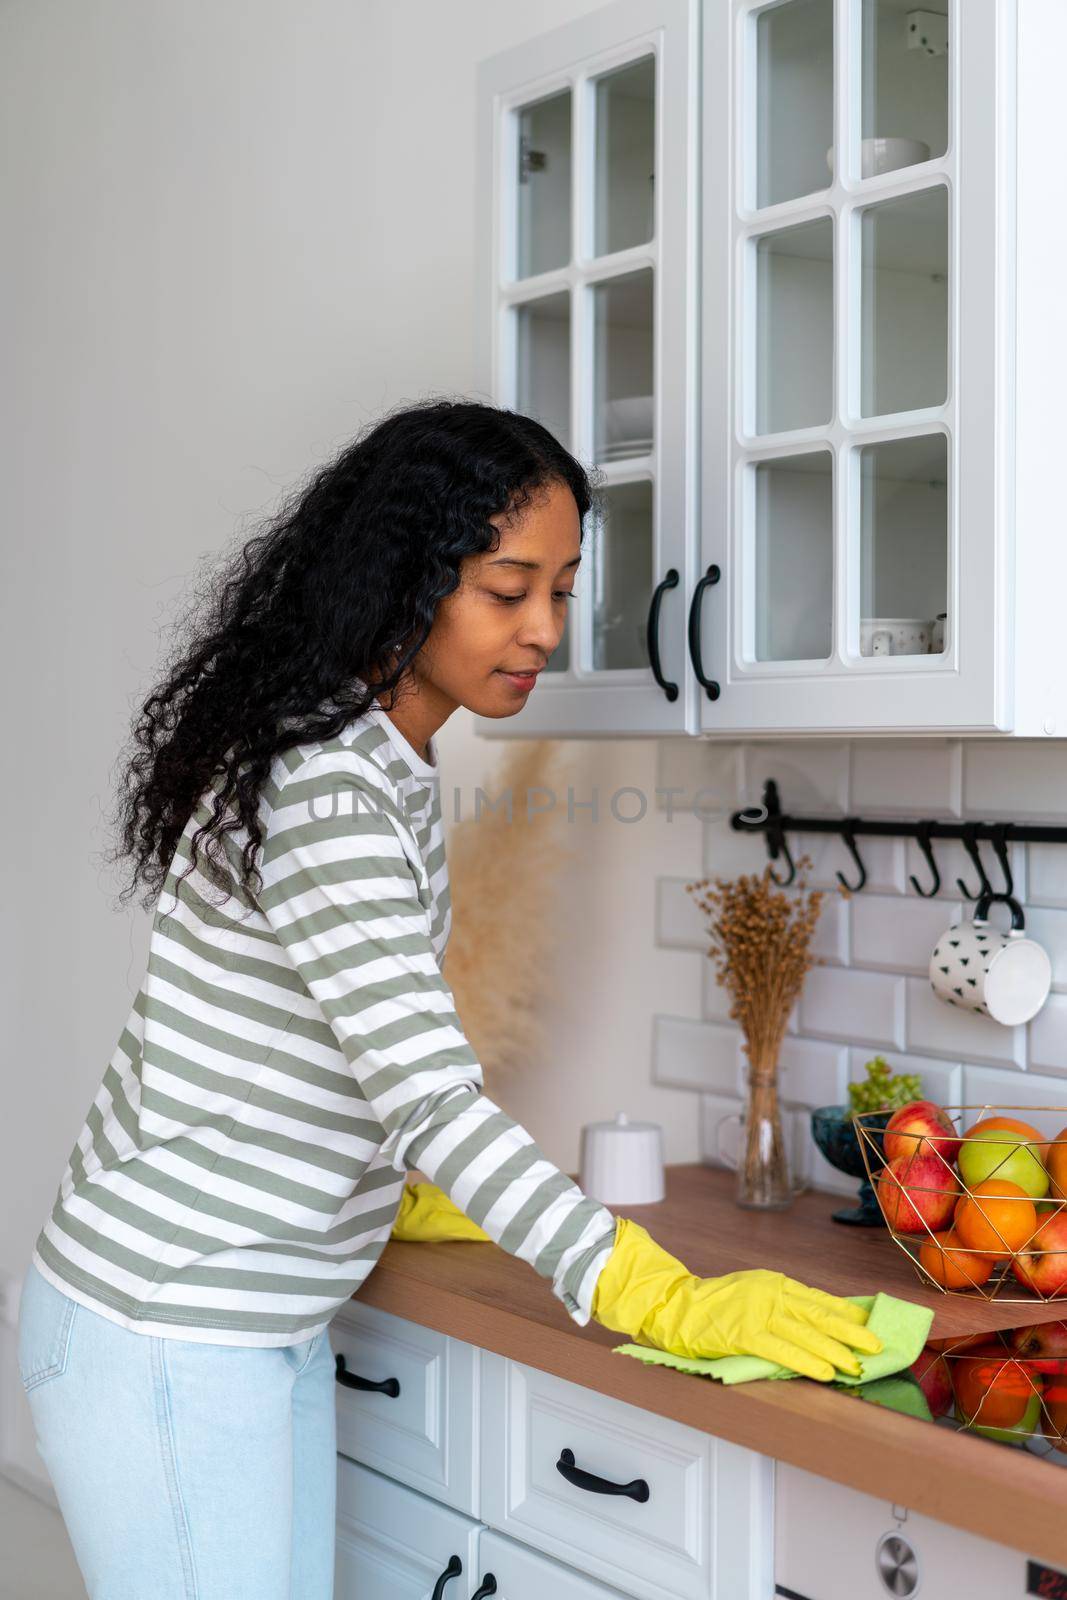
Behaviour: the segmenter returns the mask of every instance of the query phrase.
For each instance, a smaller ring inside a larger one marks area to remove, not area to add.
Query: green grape
[[[866,1080],[848,1085],[849,1104],[852,1112],[860,1114],[884,1110],[894,1110],[922,1096],[920,1075],[906,1073],[894,1075],[884,1057],[877,1055],[865,1064]]]

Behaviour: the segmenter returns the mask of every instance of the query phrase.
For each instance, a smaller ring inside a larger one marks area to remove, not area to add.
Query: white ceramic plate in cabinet
[[[467,1600],[474,1591],[479,1523],[338,1455],[337,1554],[334,1600],[424,1600],[433,1593],[441,1600]]]
[[[642,1600],[749,1600],[767,1594],[771,1461],[691,1428],[521,1364],[486,1352],[482,1360],[482,1457],[480,1514],[486,1523]],[[630,1493],[605,1492],[605,1485],[629,1486]]]
[[[473,1346],[353,1300],[336,1315],[329,1329],[333,1351],[345,1363],[336,1383],[338,1447],[339,1453],[370,1466],[454,1508],[477,1516],[475,1455],[478,1352]],[[343,1380],[348,1376],[382,1386],[370,1389],[351,1387]]]
[[[476,1578],[478,1586],[486,1584],[491,1577],[495,1583],[495,1600],[629,1600],[618,1590],[607,1586],[526,1547],[506,1536],[487,1529],[482,1534],[479,1542]]]

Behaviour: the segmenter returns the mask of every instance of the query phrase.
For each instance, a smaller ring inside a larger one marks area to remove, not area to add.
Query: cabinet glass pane
[[[948,555],[947,438],[942,434],[876,443],[861,448],[861,584],[860,651],[862,655],[939,654],[943,646],[944,620],[947,607]]]
[[[646,481],[602,489],[602,522],[597,529],[593,568],[593,670],[606,670],[649,666],[646,633],[653,580],[652,484]]]
[[[868,208],[862,215],[862,415],[871,416],[944,404],[948,390],[948,189],[939,186]]]
[[[517,307],[514,313],[516,320],[516,410],[537,419],[570,450],[571,444],[570,394],[570,297],[566,291]]]
[[[518,110],[517,197],[517,246],[516,277],[523,278],[567,265],[571,255],[571,94],[568,90]]]
[[[829,217],[767,235],[757,243],[757,321],[756,338],[757,432],[765,433],[828,423],[832,413],[834,332],[833,279],[833,223]]]
[[[807,660],[828,658],[832,648],[833,604],[833,539],[832,460],[829,452],[821,451],[759,463],[755,468],[755,651],[757,660]]]
[[[861,174],[865,178],[945,155],[948,136],[948,0],[914,0],[864,0],[862,29],[863,53]]]
[[[828,156],[833,144],[833,0],[788,0],[783,4],[759,12],[756,25],[756,70],[757,205],[766,206],[828,188],[831,178]]]
[[[610,279],[593,287],[594,321],[594,453],[597,460],[610,460],[649,453],[653,443],[653,275],[650,268]]]
[[[655,57],[648,56],[599,78],[596,83],[595,198],[595,255],[601,255],[648,242],[653,233],[655,98]]]

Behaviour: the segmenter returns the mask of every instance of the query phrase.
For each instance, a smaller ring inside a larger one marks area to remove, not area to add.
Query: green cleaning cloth
[[[849,1296],[855,1303],[869,1311],[867,1326],[882,1340],[883,1350],[873,1355],[856,1352],[861,1370],[858,1376],[839,1373],[833,1383],[852,1386],[883,1378],[907,1368],[917,1359],[925,1343],[934,1315],[932,1309],[882,1293],[871,1296]],[[691,1358],[632,1343],[614,1347],[614,1353],[627,1354],[647,1363],[669,1366],[688,1373],[716,1378],[727,1384],[764,1379],[792,1378],[798,1376],[794,1370],[757,1356],[735,1355],[716,1358]]]

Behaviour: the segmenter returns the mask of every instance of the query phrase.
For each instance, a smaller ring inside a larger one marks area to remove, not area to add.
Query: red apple
[[[926,1346],[909,1369],[920,1385],[933,1417],[945,1415],[952,1409],[954,1394],[948,1366],[943,1355]]]
[[[924,1234],[945,1229],[951,1219],[960,1191],[956,1173],[935,1153],[896,1157],[879,1175],[877,1185],[878,1200],[888,1225],[895,1232]]]
[[[916,1100],[898,1109],[886,1124],[883,1141],[883,1148],[886,1160],[891,1162],[905,1155],[939,1153],[949,1165],[956,1160],[961,1141],[960,1136],[948,1115],[940,1106],[929,1100]]]
[[[1067,1321],[1055,1321],[1013,1329],[1007,1336],[1012,1352],[1022,1360],[1029,1369],[1045,1374],[1067,1376]]]
[[[1067,1295],[1067,1213],[1060,1211],[1046,1217],[1030,1241],[1027,1249],[1018,1253],[1012,1260],[1012,1271],[1020,1283],[1047,1300]]]

